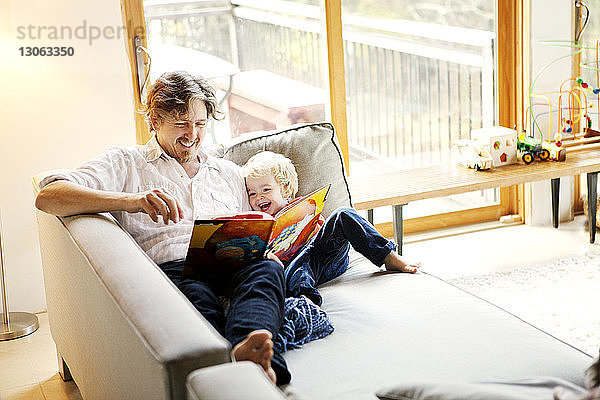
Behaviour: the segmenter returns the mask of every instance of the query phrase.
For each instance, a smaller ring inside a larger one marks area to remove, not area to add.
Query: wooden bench
[[[526,165],[521,163],[509,165],[485,171],[477,171],[460,166],[447,164],[429,167],[390,172],[374,176],[349,177],[354,208],[361,210],[368,210],[368,219],[372,222],[372,210],[377,207],[393,206],[393,222],[394,238],[402,253],[403,231],[402,207],[412,201],[434,198],[473,191],[510,186],[549,179],[551,183],[553,223],[554,227],[558,228],[558,216],[560,177],[587,174],[589,230],[591,243],[595,242],[597,185],[597,177],[600,170],[600,149],[587,149],[567,154],[565,162],[544,161],[536,161],[532,164]]]

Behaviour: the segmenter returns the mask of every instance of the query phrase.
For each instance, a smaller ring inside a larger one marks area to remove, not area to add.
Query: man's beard
[[[195,144],[191,148],[183,149],[180,148],[178,152],[174,147],[174,153],[173,157],[180,163],[187,163],[197,158],[200,151],[200,146],[199,142],[195,142]]]
[[[180,163],[187,163],[193,160],[198,157],[199,148],[195,147],[189,151],[186,151],[183,155],[179,154],[174,158]]]

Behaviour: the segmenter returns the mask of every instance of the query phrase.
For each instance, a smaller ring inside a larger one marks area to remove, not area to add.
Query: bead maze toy
[[[531,84],[529,94],[529,104],[527,108],[524,126],[517,145],[519,149],[533,149],[532,156],[537,151],[541,159],[549,159],[563,162],[566,158],[566,151],[575,151],[585,148],[589,148],[591,144],[600,145],[600,112],[594,111],[600,103],[600,41],[596,41],[595,46],[585,46],[581,40],[589,21],[590,12],[588,6],[582,1],[577,0],[574,5],[585,12],[585,20],[574,41],[541,41],[540,43],[550,46],[565,47],[572,49],[570,54],[559,57],[542,67]],[[578,56],[586,51],[590,51],[584,54],[591,55],[591,61],[586,61],[579,64],[582,69],[595,71],[595,82],[587,81],[581,76],[570,77],[562,81],[557,91],[538,92],[534,90],[537,79],[552,65],[562,60]],[[543,132],[538,119],[547,116],[547,131]],[[520,152],[520,158],[526,163],[533,161],[531,156],[525,156],[526,152]],[[593,123],[592,115],[597,115],[596,124]],[[537,150],[539,145],[549,153]],[[538,111],[540,107],[544,107],[545,111]],[[527,134],[528,127],[531,134]]]
[[[506,128],[495,127],[471,131],[472,140],[454,144],[458,149],[462,164],[478,170],[487,164],[481,162],[482,153],[488,153],[493,160],[494,167],[520,161],[530,165],[535,159],[543,160],[565,161],[567,151],[575,151],[593,147],[600,147],[600,111],[591,112],[600,106],[600,40],[596,41],[593,47],[585,46],[581,40],[589,21],[590,9],[583,1],[575,0],[575,7],[585,12],[585,20],[574,41],[540,41],[543,45],[571,48],[571,53],[557,58],[542,67],[533,80],[529,89],[529,99],[523,124],[520,129],[510,130]],[[562,81],[557,91],[535,92],[536,81],[552,65],[562,60],[572,59],[585,51],[592,54],[591,60],[579,63],[581,68],[595,72],[595,81],[587,80],[580,76],[570,77]],[[498,128],[512,132],[512,138],[517,140],[514,150],[507,146],[510,151],[502,151],[502,161],[497,157],[500,144],[509,144],[510,140],[503,138],[498,139],[493,136]],[[547,116],[547,130],[541,127],[540,119]],[[472,154],[473,150],[478,154],[479,160]],[[595,125],[592,118],[593,114],[597,116]]]

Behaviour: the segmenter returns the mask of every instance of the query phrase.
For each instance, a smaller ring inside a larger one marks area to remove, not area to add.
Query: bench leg
[[[393,205],[393,226],[394,240],[398,246],[398,254],[402,255],[403,239],[403,222],[402,209],[404,205]]]
[[[560,178],[552,178],[551,181],[552,208],[552,216],[553,224],[554,228],[558,228],[559,222],[559,206],[560,184]]]
[[[598,172],[587,173],[587,180],[588,202],[588,223],[590,238],[590,243],[595,243],[596,223],[597,199],[597,184]]]
[[[372,225],[374,225],[374,210],[372,209],[368,209],[367,212],[367,218],[368,222]]]

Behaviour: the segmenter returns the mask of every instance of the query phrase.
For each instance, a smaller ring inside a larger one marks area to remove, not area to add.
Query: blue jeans
[[[285,269],[286,297],[298,297],[302,295],[309,297],[317,305],[322,305],[322,298],[316,287],[341,275],[347,270],[349,261],[348,253],[351,246],[377,266],[381,266],[386,256],[397,247],[395,243],[386,239],[365,219],[352,208],[342,207],[337,209],[331,214],[315,236],[294,258]]]
[[[246,338],[250,332],[260,329],[265,329],[271,332],[275,339],[282,323],[285,288],[283,271],[279,264],[270,260],[264,260],[253,263],[243,268],[230,276],[208,276],[202,280],[190,279],[182,276],[183,260],[163,263],[159,266],[180,290],[211,324],[214,328],[234,346]],[[281,354],[275,353],[271,363],[276,374],[278,385],[289,383],[291,376]],[[227,312],[224,311],[218,296],[225,296],[229,298],[230,304]]]

